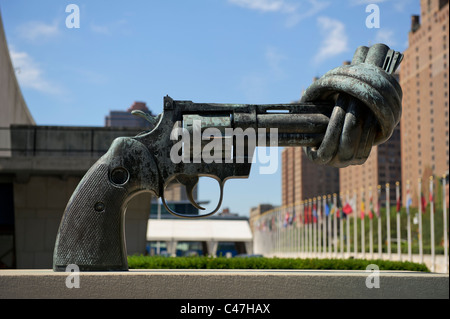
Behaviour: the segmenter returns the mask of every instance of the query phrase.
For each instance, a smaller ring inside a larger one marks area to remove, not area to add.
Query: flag
[[[304,209],[304,222],[305,220],[304,224],[308,224],[309,222],[308,209],[306,201],[305,200]]]
[[[400,190],[400,183],[398,182],[396,182],[396,212],[399,213],[401,209]]]
[[[317,207],[315,202],[314,201],[313,208],[313,222],[316,223],[317,223],[317,217],[318,219],[317,211]]]
[[[430,180],[429,193],[429,202],[432,203],[434,199],[433,196],[434,198],[433,189],[433,180],[431,176]]]
[[[423,193],[421,193],[421,199],[422,213],[425,213],[426,211],[427,204],[426,199]]]
[[[328,203],[326,200],[325,205],[325,215],[328,216],[329,216],[330,212],[330,209],[328,205]]]
[[[364,219],[365,215],[365,206],[364,199],[362,199],[361,204],[361,219]]]
[[[343,213],[341,208],[338,207],[336,211],[338,219],[339,218],[346,218],[346,214]]]
[[[381,191],[381,187],[379,184],[377,188],[378,193],[376,207],[376,215],[379,219],[380,217],[380,205]]]
[[[409,184],[407,188],[406,201],[406,208],[408,215],[409,213],[409,208],[412,204],[412,198],[410,193]]]
[[[373,218],[373,199],[372,194],[370,194],[369,209],[369,219],[372,220]]]
[[[309,204],[308,215],[309,213],[308,218],[309,222],[312,223],[313,221],[312,207],[312,203],[310,202]]]
[[[351,205],[347,202],[343,208],[343,212],[347,215],[351,214],[353,211]]]
[[[284,220],[283,227],[287,228],[286,227],[289,225],[289,214],[290,213],[286,212]]]
[[[296,219],[295,206],[292,214],[291,213],[290,221],[290,225],[293,225],[294,223],[294,227],[296,223]]]
[[[335,214],[336,208],[333,202],[332,204],[331,202],[330,207],[330,213],[331,215]]]

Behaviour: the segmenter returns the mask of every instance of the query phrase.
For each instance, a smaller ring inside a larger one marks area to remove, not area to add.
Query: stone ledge
[[[69,273],[46,270],[0,270],[0,299],[19,298],[61,299],[68,298],[117,298],[162,299],[297,299],[305,298],[322,299],[341,299],[406,298],[410,299],[437,298],[449,299],[449,275],[445,274],[391,271],[379,271],[380,288],[366,288],[366,279],[370,273],[365,271],[281,270],[133,270],[122,272],[82,272],[79,278],[80,288],[66,288],[66,280]]]

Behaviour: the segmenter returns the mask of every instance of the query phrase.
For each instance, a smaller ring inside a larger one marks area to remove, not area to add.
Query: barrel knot
[[[308,88],[302,97],[301,102],[332,102],[334,106],[324,138],[318,147],[305,147],[306,154],[313,162],[338,167],[363,164],[369,156],[372,146],[380,144],[388,140],[401,117],[402,90],[398,82],[392,74],[401,62],[403,55],[390,49],[385,44],[377,44],[370,47],[359,47],[356,51],[351,64],[338,67],[328,72]]]

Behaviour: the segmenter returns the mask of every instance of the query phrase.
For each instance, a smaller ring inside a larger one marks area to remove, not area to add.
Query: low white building
[[[164,242],[168,253],[174,257],[176,254],[176,250],[178,242],[202,242],[206,244],[208,255],[216,256],[219,243],[239,243],[244,244],[246,254],[253,254],[253,237],[248,220],[205,219],[149,219],[147,226],[147,242]]]

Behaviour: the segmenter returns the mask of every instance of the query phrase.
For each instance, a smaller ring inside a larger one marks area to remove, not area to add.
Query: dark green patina
[[[224,182],[230,178],[245,178],[249,176],[254,147],[263,144],[267,146],[303,146],[309,158],[316,163],[338,167],[362,164],[368,158],[372,146],[387,141],[401,118],[402,89],[392,74],[400,64],[403,55],[380,43],[370,47],[358,47],[350,64],[333,69],[311,85],[298,103],[261,105],[237,104],[195,103],[189,101],[177,101],[165,96],[163,113],[154,118],[138,111],[136,115],[143,117],[149,122],[150,129],[132,138],[119,138],[114,141],[107,153],[98,160],[85,175],[70,199],[61,222],[55,246],[53,270],[64,271],[69,264],[76,264],[81,271],[100,270],[128,270],[124,234],[124,217],[127,204],[132,197],[141,192],[148,191],[161,198],[168,211],[177,216],[196,218],[213,214],[218,210],[221,204]],[[203,209],[193,199],[192,192],[200,176],[208,176],[217,180],[220,186],[220,199],[216,209],[203,215],[181,215],[167,207],[164,197],[164,189],[172,180],[185,185],[190,201],[196,208]],[[176,127],[192,137],[196,123],[200,123],[200,133],[211,127],[223,133],[228,129],[234,130],[234,136],[220,135],[220,139],[230,138],[232,153],[224,151],[216,161],[207,162],[197,157],[193,146],[185,157],[187,161],[174,162],[170,152],[178,141],[170,137]],[[270,139],[270,132],[262,139],[242,139],[237,132],[245,133],[247,129],[254,130],[276,128],[278,133],[276,142]],[[243,154],[236,152],[241,145]]]

